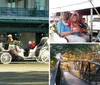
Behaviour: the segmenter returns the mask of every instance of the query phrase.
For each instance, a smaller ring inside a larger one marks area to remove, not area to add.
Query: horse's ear
[[[53,23],[52,27],[54,32],[58,34],[57,28],[55,23],[54,25]]]

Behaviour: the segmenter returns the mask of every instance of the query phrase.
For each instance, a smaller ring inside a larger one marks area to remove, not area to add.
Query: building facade
[[[48,13],[49,15],[48,9],[49,11],[49,0],[0,0],[0,40],[5,43],[7,39],[7,35],[12,33],[14,40],[20,40],[22,42],[23,46],[23,48],[26,48],[28,44],[29,41],[36,41],[36,44],[39,44],[40,41],[43,36],[48,36],[49,26],[48,27],[49,23],[49,18],[47,17],[49,17]]]

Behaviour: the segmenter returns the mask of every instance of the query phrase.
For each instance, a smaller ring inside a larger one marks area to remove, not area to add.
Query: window
[[[35,0],[35,9],[38,10],[40,9],[40,5],[38,4],[40,4],[40,0]]]
[[[43,0],[35,0],[35,8],[38,10],[44,10],[45,8],[46,3],[45,2],[47,1]]]
[[[12,8],[15,8],[16,7],[15,2],[12,2]]]
[[[45,8],[45,0],[40,0],[40,10],[44,10]]]
[[[7,0],[8,2],[8,7],[15,8],[16,8],[17,4],[17,0]]]

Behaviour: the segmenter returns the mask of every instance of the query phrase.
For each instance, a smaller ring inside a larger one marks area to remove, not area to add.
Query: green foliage
[[[70,52],[72,54],[76,55],[77,57],[81,57],[79,56],[83,53],[92,52],[93,51],[92,47],[96,48],[97,45],[100,47],[98,44],[51,44],[50,51],[51,59],[53,59],[53,55],[54,57],[57,53],[61,52],[59,53]]]
[[[55,66],[57,62],[57,60],[54,56],[53,59],[50,60],[50,71],[52,72],[53,71]]]

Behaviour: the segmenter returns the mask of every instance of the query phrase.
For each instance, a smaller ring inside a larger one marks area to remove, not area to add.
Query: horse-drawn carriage
[[[43,63],[41,62],[46,63],[50,62],[49,61],[49,50],[48,37],[43,37],[45,38],[42,38],[40,42],[34,49],[30,49],[28,53],[28,56],[25,56],[25,52],[27,52],[22,48],[20,48],[20,52],[16,51],[18,52],[16,52],[15,44],[13,44],[9,45],[9,46],[8,50],[4,50],[0,52],[0,59],[1,63],[6,64],[12,63],[11,62],[14,57],[18,58],[22,58],[24,60],[36,60],[38,62]]]
[[[99,2],[96,0],[73,0],[75,1],[71,0],[68,2],[70,3],[66,3],[65,4],[66,0],[50,0],[50,37],[51,39],[49,40],[53,43],[64,43],[71,42],[70,39],[67,38],[67,40],[65,37],[59,36],[57,32],[60,31],[61,33],[62,28],[62,24],[61,25],[60,27],[59,25],[60,30],[58,29],[56,25],[59,20],[62,23],[62,20],[63,22],[62,18],[63,19],[64,12],[68,12],[70,14],[66,15],[68,16],[68,20],[70,18],[72,14],[78,14],[79,18],[81,19],[83,15],[84,20],[85,18],[86,20],[87,26],[87,30],[86,30],[87,32],[85,36],[82,35],[82,38],[86,39],[87,42],[100,42],[100,24],[99,26],[100,18],[100,9],[99,11],[100,7],[100,2]],[[51,3],[56,3],[56,2],[60,4],[53,4]],[[76,42],[80,42],[78,41],[73,41]],[[80,26],[82,29],[81,25]],[[54,29],[57,28],[56,30]],[[78,38],[77,40],[79,40]]]

